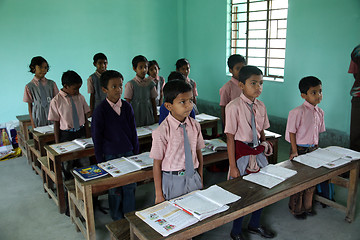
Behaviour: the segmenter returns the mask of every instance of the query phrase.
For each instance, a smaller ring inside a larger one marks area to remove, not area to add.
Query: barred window
[[[264,72],[264,79],[271,80],[281,80],[282,82],[284,75],[286,41],[287,19],[288,0],[231,0],[231,18],[230,54],[242,54],[246,59],[248,65],[253,65],[258,67]]]

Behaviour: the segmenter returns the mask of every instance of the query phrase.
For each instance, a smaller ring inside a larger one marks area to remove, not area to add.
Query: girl
[[[188,76],[190,72],[190,64],[188,60],[184,58],[180,59],[176,62],[176,71],[180,72],[181,73],[186,77],[186,81],[192,86],[193,96],[194,109],[196,114],[199,114],[196,104],[197,104],[196,96],[197,98],[198,94],[195,81],[189,78]]]
[[[48,125],[52,123],[48,119],[48,115],[50,102],[53,97],[58,94],[59,91],[55,82],[51,80],[46,79],[45,76],[49,69],[49,66],[46,60],[40,56],[32,58],[31,62],[29,66],[30,72],[35,74],[34,78],[25,86],[24,96],[23,101],[28,103],[28,108],[32,126],[33,128]]]
[[[156,102],[157,106],[161,106],[163,98],[163,88],[165,84],[165,81],[163,77],[158,75],[160,68],[156,60],[151,60],[153,61],[149,61],[148,74],[150,79],[155,83],[155,87],[157,91],[158,95],[156,99]]]

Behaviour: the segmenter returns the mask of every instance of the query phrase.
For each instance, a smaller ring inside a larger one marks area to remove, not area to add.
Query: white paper
[[[297,173],[295,170],[293,170],[278,166],[276,165],[270,164],[265,167],[260,169],[260,172],[267,174],[271,176],[279,178],[283,180],[284,180],[293,176]]]
[[[40,133],[46,134],[47,133],[54,133],[54,125],[46,125],[48,126],[43,126],[34,128],[34,131],[36,131]]]
[[[149,135],[151,134],[151,130],[148,129],[144,127],[138,127],[136,128],[137,134],[138,137],[143,136]]]
[[[343,156],[335,152],[333,152],[323,149],[320,148],[316,150],[306,154],[308,156],[315,157],[320,159],[326,162],[330,162],[340,158],[343,157]]]
[[[261,172],[257,172],[259,173],[254,173],[244,176],[243,179],[260,185],[269,188],[271,188],[279,184],[284,181],[282,179],[273,177],[269,175],[265,174]]]
[[[208,120],[216,120],[220,118],[213,116],[203,113],[200,114],[196,115],[195,118],[198,122],[200,122]]]
[[[338,159],[334,161],[328,163],[324,165],[324,167],[329,168],[335,168],[346,164],[352,161],[350,160],[352,159],[346,158],[341,158],[339,159]]]
[[[282,135],[266,130],[264,130],[265,136],[266,137],[271,137],[280,138],[281,136]]]
[[[124,158],[118,158],[106,162],[100,163],[97,165],[106,171],[111,175],[114,177],[120,176],[125,174],[139,170],[139,167],[138,167],[130,162]]]
[[[59,154],[65,153],[77,150],[82,148],[81,146],[72,141],[68,142],[65,142],[57,144],[54,144],[50,145],[51,148]]]
[[[137,155],[129,157],[126,157],[127,160],[136,165],[140,168],[144,168],[153,166],[153,159],[149,157],[150,153],[151,152],[144,152],[144,153]]]
[[[76,139],[72,141],[84,148],[94,146],[92,138],[87,138],[83,139]]]
[[[293,160],[308,166],[316,169],[328,163],[329,162],[327,162],[315,157],[309,156],[306,154],[304,155],[300,155],[294,158],[293,159]]]
[[[239,200],[241,197],[234,194],[216,185],[214,185],[204,190],[201,190],[200,193],[203,196],[216,202],[217,202],[222,205],[228,204]]]
[[[353,160],[357,160],[360,159],[360,152],[359,152],[349,149],[337,146],[330,146],[326,148],[325,149],[329,151],[334,152],[343,156],[344,157],[349,157]]]

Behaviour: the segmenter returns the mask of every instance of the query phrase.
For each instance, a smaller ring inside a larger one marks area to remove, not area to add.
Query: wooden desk
[[[77,229],[82,232],[86,239],[96,239],[95,224],[93,208],[93,202],[92,195],[98,195],[112,188],[126,185],[132,183],[153,179],[153,172],[151,167],[131,173],[117,177],[106,176],[101,178],[90,181],[84,181],[75,175],[75,193],[70,193],[69,199],[70,213],[70,217],[75,224]],[[204,156],[204,165],[221,161],[227,159],[227,151],[216,152],[216,153]],[[80,220],[82,219],[86,220],[83,222]]]
[[[240,196],[240,200],[231,204],[229,210],[215,215],[209,218],[199,222],[187,228],[170,235],[165,239],[189,239],[195,236],[220,226],[274,203],[326,180],[334,178],[342,182],[346,180],[336,177],[343,173],[350,171],[350,177],[348,183],[347,207],[340,207],[346,214],[346,221],[351,222],[354,220],[357,185],[358,183],[359,161],[350,163],[341,167],[334,169],[327,169],[323,167],[318,169],[314,169],[303,165],[299,163],[287,160],[279,165],[298,171],[297,174],[279,185],[271,189],[267,189],[253,183],[244,180],[240,178],[235,179],[218,184],[218,185],[231,192]],[[130,224],[130,233],[131,239],[148,239],[155,240],[164,238],[139,218],[133,212],[125,215]]]
[[[65,200],[63,180],[62,174],[61,163],[67,161],[88,157],[94,156],[94,148],[88,148],[70,152],[63,154],[59,154],[50,147],[49,145],[44,146],[47,153],[47,156],[49,172],[51,172],[51,176],[50,176],[54,183],[56,188],[56,195],[49,189],[47,190],[50,196],[54,201],[58,207],[60,213],[64,213],[66,209]]]
[[[22,150],[22,151],[24,154],[28,159],[28,163],[31,164],[30,151],[30,150],[26,143],[30,138],[29,130],[28,130],[31,125],[30,115],[20,115],[15,117],[19,120],[20,132],[19,134],[18,132],[18,137],[19,145]]]
[[[46,151],[44,147],[45,145],[49,145],[55,143],[55,137],[54,133],[49,133],[43,134],[32,129],[30,130],[33,136],[35,149],[40,152],[40,156],[46,156]]]

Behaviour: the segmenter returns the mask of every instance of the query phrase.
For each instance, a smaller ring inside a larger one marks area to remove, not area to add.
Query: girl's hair
[[[185,58],[184,58],[177,60],[176,65],[176,70],[180,69],[181,67],[185,65],[189,65],[190,67],[190,65],[189,61]]]
[[[244,84],[245,84],[246,80],[252,76],[253,75],[263,75],[263,73],[259,68],[255,66],[248,65],[243,67],[242,67],[239,73],[238,80]]]
[[[156,60],[152,60],[150,61],[149,62],[148,68],[149,70],[152,66],[156,65],[160,71],[160,68]]]
[[[35,56],[37,57],[33,57],[29,66],[30,70],[31,73],[35,73],[35,67],[36,65],[41,66],[45,61],[48,65],[48,71],[49,69],[50,68],[48,63],[44,58],[40,56]]]

